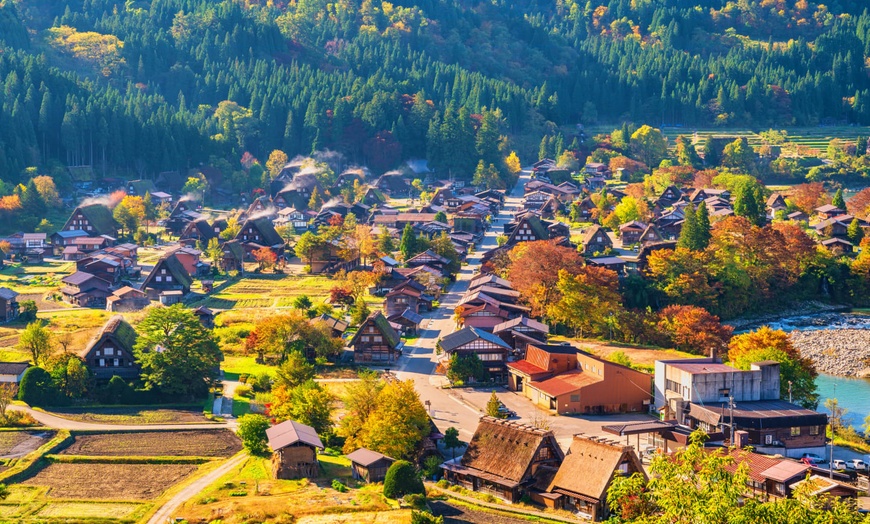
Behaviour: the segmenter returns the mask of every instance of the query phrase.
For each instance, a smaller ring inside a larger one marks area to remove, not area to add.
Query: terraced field
[[[48,497],[54,499],[86,499],[123,501],[132,500],[153,500],[170,487],[186,478],[196,470],[198,466],[186,464],[163,464],[159,465],[145,464],[74,464],[56,463],[47,466],[21,484],[49,488]]]
[[[210,457],[229,457],[240,451],[242,447],[239,438],[230,430],[221,430],[154,432],[92,434],[76,435],[73,443],[59,454],[66,455],[109,456],[187,456]]]

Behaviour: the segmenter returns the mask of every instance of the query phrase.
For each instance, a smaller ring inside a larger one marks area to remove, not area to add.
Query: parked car
[[[810,464],[817,464],[824,463],[825,459],[816,454],[812,453],[804,453],[801,458],[803,462]]]
[[[848,466],[857,471],[867,471],[868,467],[867,463],[860,459],[853,459],[849,462]]]
[[[499,402],[499,406],[498,410],[499,414],[499,418],[508,419],[517,416],[516,412],[506,407],[503,403]]]
[[[654,456],[657,452],[657,448],[654,446],[647,446],[643,451],[643,455],[650,458]]]
[[[845,460],[837,459],[836,459],[831,462],[831,465],[832,469],[839,470],[843,470],[847,468],[847,463]]]

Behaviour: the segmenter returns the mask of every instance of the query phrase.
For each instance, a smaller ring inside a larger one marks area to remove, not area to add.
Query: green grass
[[[243,374],[252,375],[258,375],[267,374],[273,377],[278,369],[276,367],[257,363],[255,357],[245,356],[234,356],[230,355],[225,357],[221,367],[224,371],[224,377],[228,380],[238,380],[239,376]]]
[[[335,457],[321,454],[317,456],[324,473],[321,475],[326,478],[345,478],[353,476],[350,467],[351,467],[351,462],[344,456],[339,456]]]
[[[125,519],[137,510],[141,508],[142,504],[114,502],[110,503],[84,502],[53,502],[44,506],[36,515],[43,518],[64,519],[92,518],[109,519]]]
[[[234,417],[239,417],[246,414],[251,413],[251,407],[252,399],[238,395],[234,395],[232,409],[232,413]]]

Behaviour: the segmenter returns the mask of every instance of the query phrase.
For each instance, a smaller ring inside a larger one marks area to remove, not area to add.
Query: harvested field
[[[175,424],[206,423],[210,422],[203,414],[201,408],[193,409],[149,409],[127,408],[89,408],[88,412],[78,409],[57,409],[52,412],[58,416],[68,419],[83,422],[128,425],[155,424]]]
[[[183,480],[196,470],[198,466],[190,465],[111,464],[51,464],[21,484],[49,487],[48,497],[58,499],[131,500],[151,500],[157,497],[167,489]]]
[[[142,506],[134,503],[104,503],[82,502],[59,502],[46,504],[35,516],[46,518],[103,518],[122,519],[127,517]]]
[[[76,434],[74,443],[59,453],[65,455],[108,456],[187,456],[210,457],[230,457],[243,449],[239,438],[229,430],[221,429],[219,430],[191,430],[187,431],[92,434]]]
[[[533,518],[525,519],[517,517],[512,517],[502,513],[491,510],[484,510],[481,508],[473,508],[469,505],[464,504],[454,501],[445,502],[443,501],[432,501],[431,505],[434,516],[444,516],[444,524],[521,524],[529,522]],[[540,523],[541,519],[534,519]]]
[[[23,456],[30,452],[35,450],[49,439],[53,437],[54,432],[38,431],[9,431],[7,432],[0,432],[0,458],[18,458]]]
[[[306,516],[296,520],[297,524],[398,524],[403,524],[411,522],[411,510],[395,510],[384,512],[358,512],[341,515],[341,514]]]

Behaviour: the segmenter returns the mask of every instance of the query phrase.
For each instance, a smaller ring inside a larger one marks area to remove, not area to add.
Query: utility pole
[[[789,403],[792,403],[792,384],[793,384],[791,380],[789,380],[788,383],[788,389],[789,399]]]
[[[729,405],[730,413],[729,417],[730,425],[730,433],[729,437],[732,447],[734,444],[734,431],[735,433],[734,417],[733,413],[734,409],[734,398],[732,394],[729,398]]]

